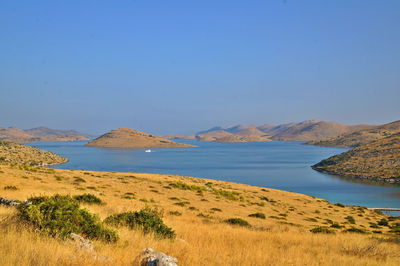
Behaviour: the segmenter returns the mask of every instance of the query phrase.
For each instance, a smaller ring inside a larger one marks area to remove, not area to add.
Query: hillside
[[[28,133],[23,130],[14,127],[10,127],[8,128],[0,128],[0,140],[6,140],[14,142],[27,142],[38,141],[41,139],[36,137]]]
[[[382,181],[392,183],[400,183],[400,133],[398,133],[385,138],[384,138],[356,147],[351,150],[324,160],[313,166],[312,166],[315,170],[328,173],[358,178]]]
[[[24,164],[32,166],[41,166],[55,164],[64,163],[68,161],[67,159],[63,157],[53,153],[32,147],[11,142],[7,141],[0,141],[0,163],[17,164]]]
[[[227,140],[230,142],[241,142],[264,141],[276,140],[285,141],[303,141],[318,140],[337,136],[343,134],[360,130],[373,128],[375,126],[367,125],[343,125],[338,123],[315,120],[309,120],[298,123],[291,123],[276,125],[267,124],[259,126],[249,126],[239,125],[232,127],[216,127],[197,133],[196,138],[200,140],[208,141],[223,142]]]
[[[396,121],[394,122],[375,127],[371,129],[367,129],[361,130],[348,134],[341,135],[336,137],[317,141],[312,141],[305,143],[312,145],[332,147],[354,147],[365,144],[369,142],[381,139],[400,132],[400,121]]]
[[[179,143],[139,131],[127,128],[119,128],[106,133],[90,142],[85,145],[88,146],[100,147],[111,148],[151,148],[184,147],[195,147],[192,145]]]
[[[368,125],[352,125],[350,126],[341,124],[334,122],[330,122],[314,120],[310,120],[308,121],[304,121],[300,123],[290,125],[287,129],[273,135],[271,138],[275,140],[294,141],[298,141],[317,140],[337,136],[341,134],[347,133],[366,128],[372,127]]]
[[[87,171],[79,170],[61,170],[0,164],[0,188],[4,188],[0,196],[10,199],[24,200],[33,195],[48,196],[58,193],[76,196],[85,193],[98,197],[104,204],[80,203],[83,207],[104,220],[107,216],[128,211],[137,211],[145,207],[156,208],[164,213],[163,221],[176,232],[176,238],[163,240],[151,234],[145,234],[137,228],[113,227],[121,237],[117,243],[105,243],[95,240],[93,242],[97,256],[93,256],[80,248],[71,240],[63,241],[43,234],[39,234],[25,225],[17,225],[15,208],[0,206],[0,256],[3,265],[133,265],[134,258],[145,248],[151,247],[178,259],[178,265],[368,265],[400,265],[400,248],[395,237],[396,219],[361,207],[330,203],[324,200],[301,194],[228,182],[171,175]],[[246,220],[248,224],[237,223],[238,219]]]
[[[45,127],[39,127],[31,129],[25,130],[27,133],[42,140],[63,141],[85,140],[87,140],[91,137],[90,135],[81,133],[74,130],[62,130],[52,129]]]
[[[83,140],[87,140],[91,137],[90,135],[81,133],[74,130],[62,130],[52,129],[45,127],[41,127],[30,129],[24,130],[13,127],[7,128],[0,128],[0,140],[5,140],[22,143],[23,142],[46,141],[66,141]]]

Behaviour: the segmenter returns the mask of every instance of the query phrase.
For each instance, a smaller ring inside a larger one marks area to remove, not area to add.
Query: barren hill
[[[318,140],[337,136],[343,134],[365,129],[369,129],[375,127],[370,125],[343,125],[338,123],[315,120],[308,120],[298,123],[291,123],[276,125],[267,124],[259,126],[249,126],[239,125],[232,127],[216,127],[197,133],[196,137],[200,140],[220,142],[226,142],[227,139],[230,142],[240,142],[263,141],[275,140],[290,141],[303,141]]]
[[[0,128],[0,140],[6,140],[16,142],[28,142],[37,141],[40,139],[28,133],[23,130],[14,127],[10,127],[8,128]]]
[[[6,140],[16,142],[23,142],[46,141],[66,141],[83,140],[87,140],[91,137],[89,135],[78,132],[74,130],[62,130],[52,129],[45,127],[41,127],[30,129],[24,130],[13,127],[7,128],[0,128],[0,140]]]
[[[322,146],[341,147],[355,147],[373,141],[384,138],[396,133],[400,132],[400,121],[396,121],[391,123],[390,123],[379,126],[374,127],[370,129],[366,129],[354,132],[348,134],[344,134],[336,137],[322,140],[318,141],[311,141],[306,144]]]
[[[203,131],[208,133],[205,133],[196,135],[196,139],[204,141],[223,142],[245,142],[264,141],[268,141],[270,140],[266,134],[255,127],[238,125],[233,127],[227,128],[225,130]]]
[[[355,131],[367,128],[371,128],[373,126],[365,125],[352,125],[348,126],[334,122],[321,121],[315,120],[310,120],[299,123],[290,125],[287,129],[283,131],[272,136],[272,139],[276,140],[295,141],[318,140],[326,138],[338,136],[338,135]]]
[[[88,140],[90,137],[90,135],[81,133],[74,130],[62,130],[52,129],[45,127],[36,127],[38,128],[34,128],[26,130],[25,131],[25,132],[43,140],[65,141],[78,140]]]
[[[128,128],[120,128],[111,131],[95,139],[87,144],[87,146],[91,146],[111,148],[152,148],[175,147],[195,147],[192,145],[179,143],[166,139],[149,134],[139,131]]]
[[[388,137],[377,140],[360,146],[341,154],[333,156],[320,162],[312,167],[318,171],[334,174],[359,178],[365,179],[378,180],[393,183],[400,183],[400,133],[397,133]]]

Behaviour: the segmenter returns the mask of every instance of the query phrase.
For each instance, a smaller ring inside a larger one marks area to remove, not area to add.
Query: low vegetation
[[[117,226],[125,226],[131,229],[137,229],[141,230],[146,234],[152,233],[156,236],[162,238],[169,238],[171,239],[175,237],[175,233],[172,229],[165,225],[162,219],[162,214],[158,209],[145,208],[141,210],[136,212],[128,212],[111,215],[104,220],[105,223],[110,225]]]
[[[87,210],[80,207],[78,202],[69,196],[57,195],[49,197],[34,197],[29,199],[30,204],[20,204],[18,207],[18,212],[17,216],[21,222],[31,225],[33,229],[54,237],[58,237],[62,239],[68,238],[71,233],[80,234],[90,239],[96,239],[108,242],[117,242],[118,236],[116,232],[104,226],[97,216],[91,213]]]

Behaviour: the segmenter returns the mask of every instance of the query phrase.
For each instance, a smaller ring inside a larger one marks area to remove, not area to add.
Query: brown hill
[[[268,141],[270,140],[266,134],[255,127],[247,126],[243,126],[239,125],[234,127],[226,128],[225,130],[205,131],[206,133],[196,135],[197,139],[202,141],[225,142],[247,142],[264,141]]]
[[[32,166],[41,166],[55,164],[64,163],[68,161],[67,159],[54,153],[28,146],[7,141],[0,141],[0,164],[5,163],[20,164]]]
[[[37,141],[40,139],[20,129],[14,127],[10,127],[8,128],[0,128],[0,140],[6,140],[14,142],[28,142]]]
[[[390,123],[379,126],[376,126],[370,129],[366,129],[354,132],[348,134],[344,134],[336,137],[317,141],[311,141],[306,143],[306,144],[322,146],[339,147],[354,147],[368,143],[372,141],[378,140],[400,132],[400,121],[397,121]]]
[[[195,147],[192,145],[179,143],[139,131],[128,128],[120,128],[111,131],[95,139],[87,144],[87,146],[91,146],[111,148],[152,148],[175,147]]]
[[[310,120],[297,123],[290,123],[278,125],[265,124],[260,126],[251,126],[239,125],[232,127],[216,127],[197,133],[196,138],[200,140],[220,142],[240,142],[263,141],[275,140],[288,141],[304,141],[319,140],[329,138],[348,133],[361,130],[368,129],[375,127],[370,125],[343,125],[338,123],[315,120]]]
[[[8,128],[0,128],[0,140],[5,140],[22,143],[23,142],[46,141],[65,141],[84,140],[88,140],[90,137],[90,135],[80,133],[74,130],[60,130],[52,129],[44,127],[40,127],[26,130],[19,129],[14,127],[10,127]]]
[[[85,140],[87,140],[91,137],[90,135],[81,133],[74,130],[62,130],[52,129],[45,127],[38,127],[31,129],[25,130],[25,132],[33,136],[42,140],[61,141]]]
[[[367,125],[349,125],[351,126],[344,125],[334,122],[330,122],[314,120],[308,120],[300,123],[294,124],[289,124],[286,129],[270,137],[275,140],[293,141],[297,141],[318,140],[326,138],[333,137],[346,133],[352,132],[363,129],[370,128],[373,126]]]
[[[383,181],[391,183],[400,183],[400,132],[391,136],[374,141],[360,146],[341,154],[333,156],[320,162],[312,167],[314,169],[318,171],[339,175],[348,176],[357,178]]]

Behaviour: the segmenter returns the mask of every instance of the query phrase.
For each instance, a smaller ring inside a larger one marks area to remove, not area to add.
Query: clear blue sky
[[[0,127],[14,126],[28,128],[41,125],[64,129],[74,128],[89,133],[98,134],[116,127],[129,127],[157,134],[178,133],[190,133],[216,125],[278,123],[315,119],[351,123],[384,123],[400,119],[400,1],[337,0],[235,1],[203,1],[141,0],[131,1],[47,0],[24,1],[4,0],[0,2]]]

